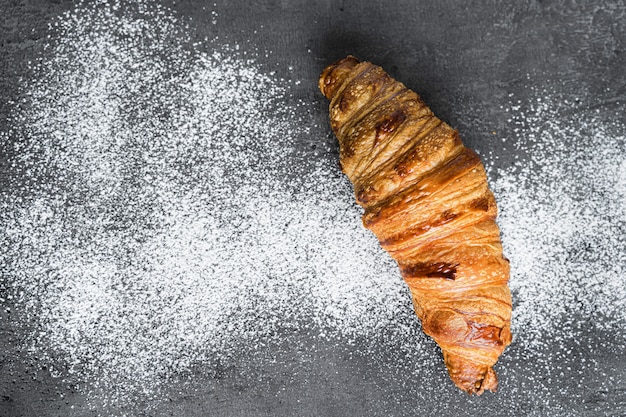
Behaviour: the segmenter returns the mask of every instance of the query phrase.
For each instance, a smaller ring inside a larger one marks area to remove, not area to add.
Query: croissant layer
[[[436,117],[417,94],[389,76],[382,68],[350,56],[327,67],[320,76],[319,88],[329,101],[330,124],[339,142],[341,168],[354,185],[356,200],[364,209],[363,224],[377,236],[383,248],[397,261],[400,271],[412,294],[415,311],[422,323],[423,331],[437,342],[452,381],[461,389],[471,394],[480,394],[487,390],[495,391],[498,383],[493,367],[504,350],[510,344],[511,296],[508,286],[509,261],[503,256],[499,230],[495,222],[497,211],[495,199],[488,186],[485,170],[478,155],[463,145],[457,131]]]

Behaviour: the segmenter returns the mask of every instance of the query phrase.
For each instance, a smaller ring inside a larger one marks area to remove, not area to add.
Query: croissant
[[[511,341],[510,323],[512,306],[509,284],[509,261],[503,256],[498,227],[495,222],[497,211],[494,195],[488,187],[485,170],[477,154],[463,145],[457,131],[436,117],[417,94],[389,76],[381,67],[349,56],[325,68],[319,79],[319,88],[330,102],[330,124],[339,141],[341,168],[353,184],[357,202],[364,208],[363,225],[377,235],[381,245],[397,262],[401,273],[411,292],[415,311],[422,324],[423,331],[439,344],[451,379],[462,390],[479,396],[486,390],[496,391],[498,382],[493,366]]]

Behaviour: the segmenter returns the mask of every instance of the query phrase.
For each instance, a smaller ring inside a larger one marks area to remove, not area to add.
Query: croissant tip
[[[487,382],[487,378],[483,379],[485,380],[479,381],[474,382],[476,383],[461,384],[455,383],[457,387],[471,396],[473,395],[480,396],[486,391],[497,392],[497,382],[493,384]]]
[[[357,58],[352,55],[348,55],[347,57],[341,59],[326,67],[321,74],[319,80],[319,88],[326,98],[331,99],[334,95],[337,89],[349,71],[361,62]]]
[[[496,374],[492,367],[478,364],[461,357],[448,353],[444,351],[444,360],[448,369],[450,377],[457,387],[471,395],[475,395],[480,396],[486,391],[496,392],[498,387],[498,379]]]
[[[495,373],[490,367],[487,373],[482,381],[477,381],[474,386],[475,388],[470,389],[466,391],[470,395],[475,394],[476,396],[480,396],[486,391],[497,392],[498,384],[497,377],[496,379]]]
[[[330,65],[339,65],[346,62],[353,62],[356,64],[360,63],[361,61],[353,55],[351,53],[344,58],[342,58],[336,61],[332,64]]]

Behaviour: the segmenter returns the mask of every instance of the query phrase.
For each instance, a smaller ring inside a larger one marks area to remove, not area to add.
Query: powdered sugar
[[[626,185],[620,171],[626,160],[626,143],[624,128],[620,123],[609,124],[592,115],[585,119],[567,112],[571,104],[554,96],[535,97],[536,102],[528,104],[529,110],[524,114],[522,110],[512,111],[511,124],[519,126],[514,143],[517,151],[529,156],[499,173],[494,185],[500,207],[500,222],[506,252],[511,258],[512,276],[510,284],[516,299],[514,330],[518,335],[538,342],[548,334],[558,333],[554,323],[571,318],[598,316],[591,324],[605,328],[622,327],[626,320],[625,310],[626,288],[625,269],[626,261],[626,226],[623,216],[625,209],[621,195]]]
[[[296,137],[307,132],[305,103],[286,106],[288,82],[261,73],[254,62],[224,45],[207,54],[194,47],[182,24],[159,8],[140,3],[136,7],[122,7],[115,3],[80,7],[65,16],[52,31],[51,52],[34,69],[35,77],[25,84],[23,100],[13,115],[14,130],[5,135],[4,142],[15,144],[13,185],[2,194],[4,235],[2,265],[24,316],[36,319],[39,329],[29,340],[32,353],[48,362],[59,376],[77,374],[94,396],[116,402],[133,401],[136,395],[157,396],[162,382],[183,375],[197,363],[212,362],[235,354],[253,354],[289,328],[305,328],[319,337],[353,337],[371,334],[402,313],[409,314],[405,289],[393,264],[363,227],[346,181],[324,163],[312,172],[301,172],[289,162],[297,159],[292,143]]]
[[[626,216],[626,160],[620,164],[618,171],[615,181],[615,187],[614,191],[617,195],[617,196],[621,197],[621,211],[623,216]]]

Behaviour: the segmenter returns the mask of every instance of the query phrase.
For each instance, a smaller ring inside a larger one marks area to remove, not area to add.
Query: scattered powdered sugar
[[[63,16],[52,28],[43,59],[35,65],[11,116],[12,129],[2,135],[3,146],[12,154],[9,184],[1,193],[2,227],[0,267],[10,289],[9,296],[25,320],[35,321],[28,343],[31,353],[58,376],[74,376],[98,401],[131,402],[138,396],[157,396],[160,385],[202,363],[210,363],[234,355],[250,355],[291,329],[305,329],[316,338],[340,336],[346,340],[371,334],[403,315],[410,316],[410,299],[391,260],[381,251],[374,237],[363,228],[346,180],[325,163],[305,173],[292,163],[299,158],[292,143],[310,130],[306,116],[311,107],[288,96],[289,81],[262,72],[252,59],[228,46],[214,46],[209,54],[190,40],[190,29],[163,8],[142,2],[123,7],[113,2],[81,6]],[[407,321],[405,331],[416,332],[414,321]]]
[[[513,329],[527,344],[544,343],[546,335],[562,334],[561,325],[569,320],[580,320],[604,330],[623,329],[626,322],[626,229],[624,195],[626,191],[624,168],[626,161],[626,129],[618,120],[610,124],[597,114],[572,111],[574,104],[547,93],[534,98],[532,103],[515,103],[509,108],[514,134],[514,151],[523,156],[509,167],[495,173],[499,177],[493,182],[500,209],[499,220],[506,254],[510,257],[512,273],[510,285],[515,299]]]
[[[9,156],[9,176],[0,190],[0,265],[7,296],[26,332],[29,352],[56,375],[76,382],[95,403],[128,403],[157,397],[163,386],[178,381],[198,365],[226,362],[233,356],[246,357],[280,345],[282,338],[296,344],[301,331],[308,339],[340,340],[345,345],[385,335],[401,353],[394,357],[409,399],[438,394],[427,373],[444,367],[431,342],[420,333],[407,290],[394,263],[362,225],[349,182],[338,171],[334,158],[303,161],[298,138],[328,134],[328,128],[311,125],[316,105],[295,100],[289,92],[294,82],[263,72],[253,58],[236,47],[192,40],[193,29],[162,7],[141,1],[126,6],[114,1],[80,5],[52,26],[43,56],[23,84],[6,132],[0,134],[3,151]],[[526,391],[541,393],[531,400],[562,416],[555,383],[568,366],[567,376],[597,374],[599,365],[592,354],[584,364],[577,363],[579,344],[598,345],[580,330],[593,325],[601,332],[623,332],[626,324],[626,145],[624,126],[585,113],[575,113],[555,93],[536,93],[535,102],[513,102],[509,107],[513,135],[504,142],[518,158],[508,168],[486,159],[499,207],[503,244],[512,269],[514,343],[501,358],[503,404],[528,400]],[[366,356],[368,346],[354,346]]]
[[[617,176],[615,180],[615,192],[618,198],[621,198],[621,210],[623,221],[626,221],[626,158],[620,163],[618,171]]]
[[[513,294],[513,343],[501,359],[505,363],[510,359],[522,365],[518,375],[509,381],[512,399],[519,395],[536,407],[536,415],[608,415],[624,406],[620,401],[624,385],[624,369],[618,365],[626,347],[626,207],[625,200],[626,128],[616,113],[595,111],[578,102],[572,103],[553,91],[529,87],[531,98],[523,101],[514,99],[504,110],[510,114],[508,122],[513,135],[501,141],[515,157],[509,166],[496,169],[493,160],[486,159],[499,207],[499,221],[504,249],[511,262],[510,288]]]

